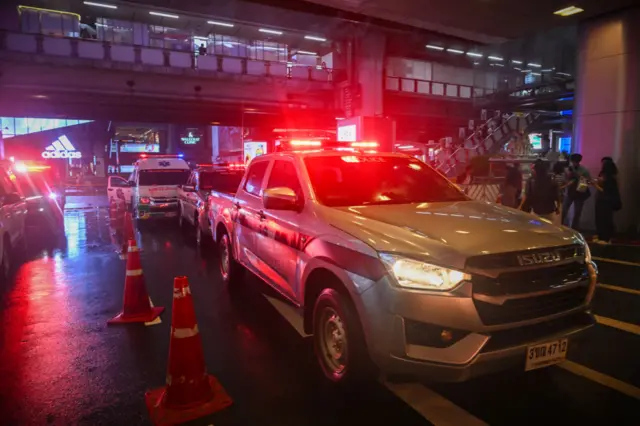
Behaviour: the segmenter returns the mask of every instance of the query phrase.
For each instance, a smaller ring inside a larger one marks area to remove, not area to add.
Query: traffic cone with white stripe
[[[129,240],[123,303],[123,311],[115,317],[108,321],[108,324],[112,324],[133,323],[137,322],[141,323],[150,322],[154,320],[164,311],[164,307],[151,307],[150,300],[146,288],[137,245],[135,239]]]
[[[127,258],[128,248],[128,241],[135,240],[135,233],[133,227],[133,220],[130,212],[125,212],[124,218],[123,235],[123,241],[121,249],[120,258],[123,260]]]
[[[191,293],[187,278],[183,276],[174,278],[173,307],[168,368],[166,379],[166,386],[149,391],[145,395],[146,404],[152,420],[155,425],[173,425],[193,420],[216,412],[230,405],[232,401],[215,377],[206,373],[202,343],[195,315]]]

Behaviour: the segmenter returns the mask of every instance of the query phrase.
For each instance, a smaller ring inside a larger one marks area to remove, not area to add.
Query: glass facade
[[[91,122],[92,120],[51,119],[45,118],[23,117],[0,117],[0,120],[2,132],[4,138],[11,138],[11,137],[60,128]]]

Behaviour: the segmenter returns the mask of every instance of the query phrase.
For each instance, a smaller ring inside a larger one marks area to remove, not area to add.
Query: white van
[[[143,220],[155,218],[164,218],[177,217],[179,209],[177,194],[178,186],[185,184],[190,174],[190,168],[187,162],[178,156],[153,156],[139,159],[134,165],[134,170],[129,179],[128,186],[132,189],[130,198],[134,218]]]

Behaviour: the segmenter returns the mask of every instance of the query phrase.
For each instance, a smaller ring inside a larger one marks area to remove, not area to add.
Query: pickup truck
[[[530,214],[495,204],[471,200],[443,176],[417,159],[401,154],[350,153],[318,150],[314,152],[287,152],[262,155],[251,162],[234,196],[214,194],[210,199],[209,219],[220,252],[219,269],[228,287],[241,284],[243,269],[247,269],[273,287],[301,313],[306,333],[312,334],[318,364],[328,381],[345,384],[374,376],[377,371],[389,375],[408,375],[442,381],[460,381],[502,370],[532,370],[564,361],[568,349],[579,350],[576,340],[595,323],[589,308],[595,289],[597,269],[584,238],[575,231]]]
[[[179,225],[182,229],[189,225],[194,229],[195,243],[199,247],[211,240],[211,231],[208,214],[210,196],[213,190],[216,194],[228,194],[233,196],[244,174],[244,165],[230,164],[222,164],[220,165],[199,165],[192,170],[186,184],[178,187],[179,219]]]

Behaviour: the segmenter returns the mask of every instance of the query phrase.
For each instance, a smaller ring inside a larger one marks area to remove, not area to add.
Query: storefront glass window
[[[43,131],[80,124],[91,122],[91,120],[77,120],[55,119],[24,117],[0,117],[2,128],[3,137],[7,138],[17,136]]]

